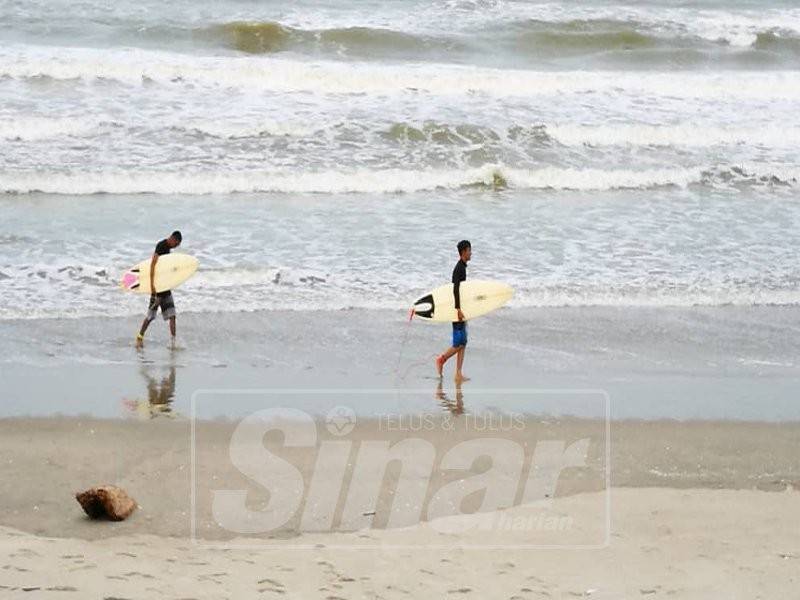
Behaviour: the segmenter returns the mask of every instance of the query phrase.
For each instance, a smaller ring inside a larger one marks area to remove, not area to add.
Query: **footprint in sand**
[[[24,569],[26,568],[19,567],[12,565],[4,565],[1,570],[14,570],[18,572],[29,572],[29,569]]]
[[[264,585],[268,586],[258,589],[259,593],[265,593],[267,592],[282,595],[286,593],[284,585],[280,582],[274,579],[265,578],[257,582],[258,585]]]

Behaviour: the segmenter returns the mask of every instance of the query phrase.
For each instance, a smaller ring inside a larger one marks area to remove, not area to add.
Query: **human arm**
[[[454,269],[452,279],[453,285],[454,303],[458,318],[459,321],[463,321],[464,317],[461,308],[460,285],[462,281],[466,280],[466,269],[464,264],[460,260],[459,262]]]
[[[149,274],[149,280],[150,286],[151,296],[155,296],[156,292],[154,282],[154,276],[156,265],[160,254],[154,253],[151,260]]]

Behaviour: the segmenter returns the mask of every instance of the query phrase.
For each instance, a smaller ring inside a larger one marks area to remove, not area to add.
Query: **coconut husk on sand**
[[[137,506],[136,501],[129,496],[124,490],[116,486],[106,485],[91,488],[83,492],[76,494],[76,498],[88,516],[93,519],[106,518],[116,521],[124,520],[131,515]]]

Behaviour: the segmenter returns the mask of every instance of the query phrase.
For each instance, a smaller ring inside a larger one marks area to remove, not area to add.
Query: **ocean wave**
[[[7,194],[43,193],[72,195],[111,194],[171,194],[194,195],[268,192],[283,193],[322,193],[333,194],[356,193],[408,193],[439,189],[464,189],[474,187],[497,189],[534,189],[596,191],[620,189],[650,189],[662,187],[687,187],[691,185],[720,187],[796,186],[800,177],[800,169],[789,167],[761,166],[725,166],[636,170],[628,169],[612,169],[547,167],[523,169],[488,163],[482,167],[467,169],[413,170],[393,169],[309,172],[292,172],[286,171],[233,173],[171,172],[129,172],[33,173],[21,172],[0,174],[0,190]]]
[[[631,23],[595,22],[590,21],[561,23],[534,21],[507,25],[471,35],[455,35],[442,32],[435,36],[411,33],[384,28],[359,26],[313,30],[306,30],[290,27],[277,22],[249,22],[237,21],[209,27],[195,32],[198,37],[216,41],[229,48],[251,54],[269,54],[288,50],[361,56],[376,53],[381,56],[412,53],[421,55],[437,50],[446,53],[471,51],[478,52],[486,43],[509,44],[511,49],[526,51],[561,51],[567,55],[619,49],[647,48],[657,44],[660,38],[638,31]]]
[[[746,145],[775,148],[796,147],[800,138],[800,128],[778,124],[769,126],[729,127],[690,122],[672,125],[637,123],[616,123],[612,125],[590,125],[566,123],[521,125],[513,125],[503,129],[466,123],[457,124],[432,121],[426,121],[421,123],[397,122],[380,131],[380,135],[387,140],[404,143],[419,143],[458,146],[504,142],[513,144],[518,142],[540,146],[559,144],[566,146],[628,146],[695,147],[730,146]]]
[[[237,53],[259,55],[289,52],[317,57],[469,63],[496,66],[539,66],[563,59],[574,68],[587,68],[576,57],[587,57],[594,67],[615,64],[645,69],[651,66],[679,69],[711,64],[733,68],[792,66],[797,57],[796,43],[800,36],[800,8],[783,3],[755,7],[751,2],[713,6],[717,3],[588,2],[558,0],[543,2],[468,2],[461,7],[445,1],[413,6],[400,2],[379,3],[366,9],[359,3],[255,5],[246,8],[218,3],[189,11],[179,3],[169,6],[147,2],[131,7],[103,7],[98,3],[83,3],[60,10],[47,3],[35,2],[7,16],[4,42],[29,40],[106,48],[127,46],[168,49],[190,53]]]
[[[481,61],[490,47],[494,61],[505,55],[526,59],[533,63],[544,60],[614,53],[638,54],[642,65],[651,62],[663,63],[671,58],[679,63],[723,60],[728,64],[752,65],[758,53],[767,50],[770,54],[760,57],[761,64],[789,61],[797,57],[800,44],[800,32],[774,20],[735,19],[729,23],[715,24],[705,21],[683,23],[640,15],[640,19],[586,18],[561,20],[538,18],[499,21],[472,28],[446,28],[435,30],[407,25],[409,29],[395,29],[367,24],[307,29],[274,21],[234,21],[191,30],[192,37],[210,44],[249,54],[271,54],[288,51],[326,57],[387,58],[429,60],[444,62],[470,60]]]
[[[502,24],[494,31],[498,36],[504,33],[526,49],[562,51],[566,53],[648,49],[654,47],[695,48],[701,50],[720,50],[726,47],[733,47],[740,51],[747,48],[760,48],[771,41],[782,48],[790,49],[793,42],[800,40],[800,31],[789,28],[786,22],[779,19],[766,21],[748,20],[721,22],[713,24],[701,18],[688,22],[653,19],[649,20],[596,18],[558,21],[533,19]]]
[[[800,34],[793,31],[782,29],[776,29],[769,31],[759,32],[752,44],[753,47],[760,50],[767,50],[773,52],[783,53],[794,58],[800,57]]]
[[[194,31],[196,37],[218,42],[229,48],[250,54],[267,54],[292,50],[336,55],[353,54],[358,56],[373,55],[388,56],[412,53],[417,54],[437,48],[443,51],[453,50],[459,44],[452,39],[412,34],[385,28],[358,26],[312,30],[305,30],[288,26],[272,21],[259,22],[235,21]]]
[[[570,58],[597,54],[626,53],[625,61],[630,63],[630,54],[636,54],[641,64],[675,61],[676,65],[718,60],[730,65],[793,61],[800,52],[800,31],[757,22],[733,24],[727,29],[659,21],[643,21],[600,18],[559,21],[532,19],[497,23],[475,30],[407,31],[365,25],[316,29],[303,29],[272,21],[235,21],[194,30],[194,37],[246,54],[271,54],[288,51],[325,57],[388,58],[446,61],[479,60],[491,46],[494,57],[511,56],[526,59],[533,63],[546,59]]]
[[[110,81],[128,85],[206,86],[221,89],[229,88],[287,93],[306,92],[321,94],[432,94],[446,96],[480,94],[497,97],[561,96],[565,94],[595,94],[675,97],[728,100],[732,98],[772,101],[783,99],[800,100],[800,87],[796,73],[788,71],[695,73],[687,72],[536,71],[425,64],[384,65],[327,61],[313,62],[273,58],[192,56],[158,51],[55,48],[32,46],[12,46],[0,49],[0,77],[39,81],[43,80]]]
[[[740,146],[772,148],[795,148],[800,140],[800,128],[782,124],[751,126],[724,126],[692,122],[676,124],[620,123],[606,125],[601,124],[551,123],[517,124],[500,127],[467,122],[450,123],[436,120],[383,122],[349,121],[322,121],[316,124],[295,119],[278,120],[261,117],[203,118],[151,120],[147,122],[65,117],[31,117],[21,115],[11,118],[0,118],[0,139],[21,142],[35,142],[66,137],[96,138],[112,129],[121,129],[140,134],[144,131],[154,139],[177,134],[231,140],[241,140],[271,138],[324,139],[334,146],[345,140],[347,144],[362,143],[366,147],[380,140],[390,144],[471,148],[492,146],[519,149],[559,145],[571,147],[642,146],[670,148],[705,148],[717,146]]]
[[[448,145],[481,144],[487,142],[496,142],[506,135],[488,127],[484,127],[467,123],[461,124],[450,124],[434,121],[426,121],[422,123],[396,122],[379,132],[384,139],[396,142],[413,143],[421,142]],[[520,132],[522,128],[513,128],[509,132],[512,136]],[[536,129],[532,127],[531,134],[535,135]]]
[[[530,20],[504,25],[493,32],[501,44],[508,45],[524,55],[538,55],[550,58],[569,57],[616,51],[632,52],[660,47],[689,48],[705,49],[710,44],[705,40],[693,37],[659,35],[642,24],[626,21],[596,20],[580,20],[560,22]]]
[[[518,124],[496,127],[467,122],[451,123],[436,120],[391,122],[331,121],[313,124],[308,121],[271,119],[262,117],[173,120],[126,121],[104,118],[45,117],[17,115],[0,119],[0,140],[32,142],[65,137],[86,137],[95,136],[110,128],[142,131],[144,127],[151,135],[178,134],[233,140],[279,137],[306,138],[324,136],[332,142],[345,137],[350,144],[359,139],[369,145],[376,137],[390,143],[447,146],[475,146],[493,144],[536,146],[645,146],[687,148],[700,148],[716,146],[742,146],[779,148],[796,147],[800,138],[800,128],[782,124],[732,127],[690,122],[675,124],[622,123],[607,125],[598,124],[550,123]]]
[[[223,42],[228,44],[237,50],[249,53],[266,53],[284,50],[293,36],[295,30],[275,22],[233,22],[196,31],[198,37],[219,37]]]

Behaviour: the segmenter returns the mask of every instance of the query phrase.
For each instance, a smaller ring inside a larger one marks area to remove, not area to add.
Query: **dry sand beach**
[[[605,538],[603,452],[589,452],[588,469],[563,471],[547,515],[569,518],[569,528],[543,531],[540,508],[526,504],[491,514],[475,513],[476,522],[455,533],[431,520],[407,527],[369,527],[356,531],[300,532],[296,522],[267,536],[237,536],[216,527],[207,505],[211,488],[227,488],[235,479],[225,447],[235,424],[213,421],[199,425],[197,471],[197,538],[191,538],[190,429],[188,421],[139,421],[19,418],[0,421],[3,463],[0,467],[4,508],[1,518],[0,584],[10,597],[38,597],[172,598],[307,597],[340,598],[374,597],[591,598],[782,598],[797,585],[800,556],[800,469],[796,456],[800,425],[739,422],[618,422],[613,427],[609,538]],[[124,486],[141,505],[129,520],[119,523],[89,521],[65,491],[96,483],[98,479]],[[591,421],[566,419],[558,423],[530,419],[508,439],[537,439],[551,435],[568,440],[601,435],[603,428]],[[347,438],[358,442],[386,436],[377,420],[360,422]],[[441,451],[467,435],[436,430],[421,435]],[[292,459],[307,477],[314,466],[298,449]],[[529,548],[552,545],[598,546],[580,549]],[[377,505],[376,523],[388,509],[385,503]],[[398,432],[388,437],[395,443],[409,434]],[[392,471],[384,486],[396,483],[397,472]]]
[[[797,493],[732,490],[648,488],[620,488],[613,491],[614,515],[611,544],[607,549],[578,551],[492,550],[426,550],[426,545],[449,544],[454,540],[424,525],[407,529],[354,534],[309,535],[305,541],[315,548],[297,550],[287,541],[272,543],[268,549],[225,550],[196,547],[184,540],[131,533],[90,542],[78,539],[37,536],[6,527],[0,528],[0,589],[7,598],[328,598],[554,598],[670,598],[681,599],[790,597],[798,583],[798,564]],[[571,514],[580,514],[592,494],[559,499],[556,507]],[[377,547],[367,550],[327,549],[332,545],[366,541]],[[480,533],[460,537],[462,543],[480,543]],[[406,550],[381,550],[380,545],[409,545]],[[525,535],[510,535],[508,539],[524,542]]]

